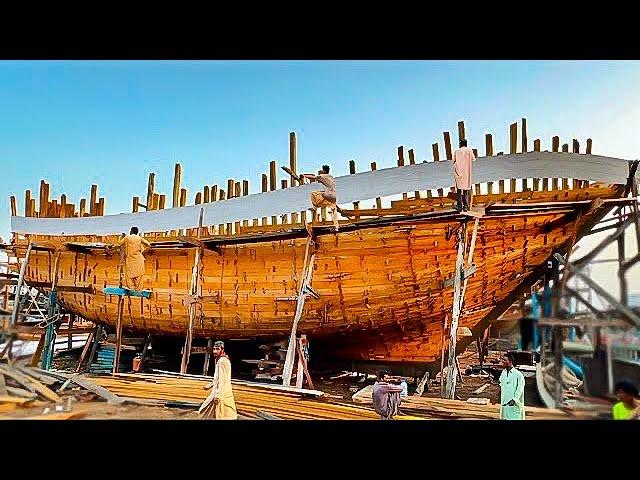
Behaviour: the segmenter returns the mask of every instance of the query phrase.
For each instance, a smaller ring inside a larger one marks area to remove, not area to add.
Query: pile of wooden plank
[[[380,418],[371,408],[325,400],[315,391],[307,391],[299,389],[257,384],[248,382],[233,381],[233,390],[238,412],[242,416],[254,418],[304,419],[349,420],[373,420]],[[157,374],[116,374],[111,376],[91,377],[92,381],[125,399],[153,400],[163,402],[180,402],[184,405],[198,405],[203,402],[210,391],[205,389],[212,379],[193,376],[181,376]],[[396,418],[400,419],[419,419],[405,415]]]
[[[497,403],[484,405],[462,401],[437,398],[410,396],[402,400],[400,410],[408,414],[432,418],[449,419],[499,419],[500,407]],[[548,409],[535,407],[525,407],[525,419],[539,420],[564,419],[582,419],[594,418],[598,416],[592,411]],[[354,402],[362,404],[372,404],[372,385],[369,385],[352,396]]]

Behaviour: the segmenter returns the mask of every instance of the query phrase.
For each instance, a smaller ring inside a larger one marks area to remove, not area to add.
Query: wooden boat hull
[[[444,281],[453,278],[457,247],[456,231],[464,217],[444,212],[430,217],[404,217],[371,223],[335,234],[325,233],[315,237],[312,286],[320,295],[319,300],[307,299],[298,329],[336,360],[423,365],[435,363],[442,353],[444,320],[452,310],[453,286],[445,287]],[[201,302],[197,302],[193,336],[220,339],[283,338],[289,335],[296,307],[295,299],[301,282],[307,237],[255,241],[233,245],[225,244],[202,250],[200,269]],[[528,211],[486,214],[480,221],[473,261],[478,270],[469,280],[459,325],[479,334],[515,301],[515,297],[537,279],[553,252],[565,253],[574,233],[576,238],[612,207],[602,204],[583,215],[575,215],[581,207],[532,209]],[[119,255],[102,251],[32,251],[26,270],[26,282],[40,287],[52,282],[56,254],[60,256],[57,279],[59,302],[71,312],[98,323],[116,326],[118,297],[101,294],[102,288],[119,284]],[[124,331],[164,335],[185,336],[188,326],[190,280],[198,246],[190,247],[156,249],[147,256],[145,288],[153,290],[151,298],[124,298]],[[94,287],[96,293],[63,291],[65,286]],[[620,187],[613,187],[604,198],[620,196]],[[51,237],[50,243],[61,245],[69,239]],[[23,241],[16,254],[24,256],[27,244]],[[461,350],[468,344],[469,336],[458,342]],[[466,216],[471,234],[474,219]]]

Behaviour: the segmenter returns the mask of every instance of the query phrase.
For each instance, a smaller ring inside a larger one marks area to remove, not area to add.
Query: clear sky
[[[288,163],[288,132],[298,132],[299,170],[315,170],[320,162],[332,165],[337,175],[348,173],[348,160],[355,159],[360,171],[376,160],[379,168],[394,165],[397,145],[414,148],[419,161],[431,156],[431,143],[442,140],[442,131],[456,132],[457,120],[465,120],[469,142],[484,152],[484,133],[493,133],[496,151],[507,150],[508,124],[527,117],[529,139],[541,138],[543,149],[549,148],[552,135],[560,135],[562,144],[593,137],[593,152],[635,160],[640,153],[640,62],[567,61],[189,61],[0,61],[0,191],[4,192],[5,214],[0,216],[0,236],[9,236],[9,195],[17,195],[19,213],[24,211],[24,192],[28,187],[37,196],[41,178],[50,182],[52,199],[66,192],[68,201],[77,205],[80,197],[88,197],[91,183],[98,183],[100,196],[106,196],[106,214],[129,212],[133,195],[145,198],[148,172],[156,172],[156,190],[170,198],[174,162],[183,163],[183,184],[189,191],[189,204],[205,184],[224,184],[227,178],[249,179],[252,192],[259,188],[260,174],[266,171],[269,160]]]

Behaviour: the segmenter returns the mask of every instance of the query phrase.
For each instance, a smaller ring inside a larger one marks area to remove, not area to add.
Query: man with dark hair
[[[138,235],[139,229],[134,225],[130,230],[130,234],[123,237],[117,244],[124,247],[125,251],[125,265],[126,281],[127,287],[138,291],[142,290],[143,282],[145,271],[145,259],[143,253],[143,245],[151,249],[150,243],[142,237]]]
[[[231,364],[229,358],[226,354],[224,348],[224,342],[220,341],[216,341],[213,347],[213,351],[215,359],[215,368],[213,380],[210,385],[203,387],[204,389],[211,388],[211,392],[199,409],[199,414],[206,418],[234,420],[237,419],[237,412],[231,384]]]
[[[337,232],[339,228],[337,213],[338,212],[337,201],[334,178],[329,174],[330,168],[328,165],[323,165],[317,175],[309,174],[303,174],[302,177],[308,178],[311,180],[317,181],[327,188],[324,190],[311,192],[311,200],[313,207],[310,209],[313,213],[314,220],[316,214],[317,208],[328,207],[331,209],[332,217],[335,231]]]
[[[506,420],[525,420],[524,403],[524,396],[525,380],[523,374],[514,367],[514,357],[511,352],[507,352],[503,357],[503,363],[504,369],[501,374],[499,379],[501,392],[501,401],[500,418]]]
[[[620,381],[615,387],[615,391],[619,402],[615,404],[612,410],[612,415],[614,420],[627,420],[638,419],[640,414],[638,399],[639,394],[638,389],[634,384],[628,381]]]
[[[460,148],[456,150],[453,155],[453,164],[457,198],[456,209],[459,211],[463,210],[467,211],[470,209],[471,195],[472,162],[476,160],[473,150],[467,147],[467,139],[461,139],[459,143]]]
[[[389,383],[389,373],[385,370],[381,370],[378,375],[378,380],[374,385],[372,395],[374,410],[380,415],[382,420],[391,420],[398,412],[398,408],[401,402],[401,393],[403,389],[402,387]]]

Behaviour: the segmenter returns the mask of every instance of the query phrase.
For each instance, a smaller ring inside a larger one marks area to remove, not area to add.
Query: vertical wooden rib
[[[219,235],[224,235],[225,233],[225,224],[219,224],[218,227],[218,231]],[[226,198],[226,194],[225,190],[221,189],[220,189],[219,193],[219,197],[220,201],[224,201]]]
[[[411,165],[415,165],[415,156],[414,151],[413,149],[409,149],[408,153],[409,157],[409,164]],[[421,194],[420,191],[415,191],[414,194],[416,199],[420,199],[421,198]]]
[[[461,140],[466,139],[465,132],[465,128],[464,121],[459,121],[458,124],[458,138],[459,142]]]
[[[528,152],[528,146],[527,127],[527,123],[526,118],[522,118],[522,130],[521,149],[522,153]]]
[[[533,145],[534,151],[539,152],[540,152],[541,148],[541,144],[540,139],[535,139]],[[534,178],[533,183],[533,190],[535,191],[539,191],[540,189],[540,178]]]
[[[182,169],[180,164],[176,163],[174,167],[173,191],[172,194],[172,207],[176,208],[181,205],[181,177]]]
[[[66,194],[62,194],[60,198],[60,210],[59,217],[62,218],[66,218],[67,216],[67,203]]]
[[[132,209],[132,213],[137,213],[139,210],[139,198],[138,196],[134,196],[133,198]]]
[[[485,134],[485,156],[489,157],[494,155],[493,154],[493,146],[492,135],[490,134]],[[493,193],[493,182],[491,181],[487,183],[487,193],[490,195],[494,194]]]
[[[513,154],[517,153],[517,122],[510,125],[510,130],[509,134],[510,142],[510,149],[508,153]],[[516,192],[516,179],[511,177],[510,182],[510,192]]]
[[[93,216],[97,215],[96,209],[96,205],[98,196],[98,187],[95,183],[91,187],[90,200],[89,207],[90,211],[89,213]]]
[[[560,141],[558,136],[554,136],[553,138],[552,136],[552,152],[558,152],[559,150],[559,143]]]
[[[377,197],[376,200],[376,207],[377,209],[381,209],[382,207],[381,201],[381,197]],[[371,167],[371,171],[375,171],[377,170],[377,166],[376,162],[371,162],[370,167]]]
[[[82,198],[80,201],[80,206],[79,215],[80,217],[84,217],[86,214],[86,199]]]
[[[149,173],[148,181],[147,198],[146,200],[147,210],[152,210],[153,195],[155,187],[155,173],[151,172],[153,173]]]
[[[196,205],[198,205],[202,203],[202,192],[197,192],[194,201]]]
[[[235,182],[234,189],[234,198],[238,198],[242,195],[242,191],[241,182]],[[234,233],[237,234],[239,233],[240,229],[241,222],[240,221],[236,221],[235,223],[234,221]]]
[[[562,188],[563,190],[567,190],[569,187],[568,178],[562,178]],[[569,151],[569,145],[566,143],[562,145],[562,152],[564,153],[568,153]]]
[[[243,180],[242,183],[242,196],[248,196],[249,194],[249,181],[247,180]],[[243,228],[244,227],[248,227],[248,219],[246,219],[242,221]]]
[[[102,216],[104,216],[105,212],[105,198],[101,196],[98,202],[98,209],[97,215]]]
[[[592,140],[590,137],[586,142],[586,154],[588,155],[592,154]]]
[[[445,148],[446,160],[451,161],[453,157],[452,154],[452,149],[450,136],[449,132],[443,132],[444,140],[445,144]],[[451,187],[450,190],[455,193],[455,187]]]
[[[439,151],[439,147],[438,143],[434,143],[433,145],[432,143],[432,150],[434,162],[436,162],[440,161]],[[444,192],[443,188],[438,188],[437,191],[439,197],[443,197],[444,196]]]
[[[351,175],[356,174],[356,167],[355,160],[350,160],[349,163],[349,171]],[[353,206],[354,210],[359,210],[359,201],[355,201],[357,202],[353,202]],[[359,215],[356,211],[355,216],[356,220],[358,220],[359,219]]]
[[[398,167],[404,166],[405,165],[404,152],[404,147],[402,146],[398,146],[397,149],[397,163]],[[407,192],[403,193],[403,200],[406,200],[408,197]]]
[[[160,196],[159,194],[154,192],[152,198],[152,209],[155,210],[159,210],[160,208]]]
[[[289,137],[289,167],[291,171],[295,174],[297,174],[297,141],[295,132],[290,132]],[[296,181],[292,175],[290,178],[290,183],[291,187],[296,186]]]
[[[35,217],[36,215],[36,201],[33,197],[30,201],[30,215],[31,217]]]
[[[53,218],[57,216],[58,212],[58,204],[57,200],[51,200],[48,205],[47,216]]]
[[[263,193],[268,191],[268,179],[267,175],[263,173],[261,179],[261,189]],[[261,220],[261,224],[262,226],[267,225],[267,217],[262,217]]]
[[[188,193],[186,188],[181,188],[180,193],[180,202],[179,206],[182,207],[186,206],[187,202],[187,193]]]
[[[30,217],[31,215],[30,209],[31,201],[31,191],[26,189],[25,194],[25,205],[24,216],[26,217]]]
[[[269,171],[270,191],[276,190],[277,186],[277,165],[275,160],[272,160],[269,165],[270,170]],[[272,225],[277,225],[277,216],[272,216],[271,221]]]
[[[203,191],[203,203],[210,203],[210,187],[207,185],[205,185]]]
[[[17,207],[16,198],[15,196],[11,196],[10,199],[10,204],[11,216],[17,216]]]
[[[572,152],[575,153],[579,153],[579,143],[577,139],[573,139],[572,146]],[[582,183],[580,179],[574,178],[573,179],[572,183],[573,185],[572,189],[576,189],[580,188],[581,184]]]

